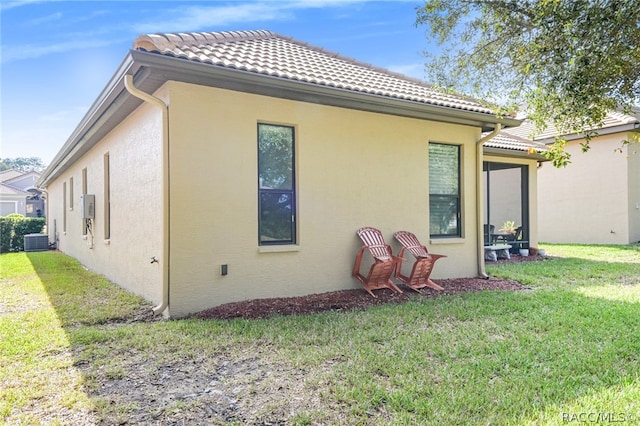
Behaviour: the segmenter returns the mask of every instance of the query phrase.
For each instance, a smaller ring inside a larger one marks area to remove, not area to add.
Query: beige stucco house
[[[436,253],[446,254],[432,277],[469,277],[484,273],[482,187],[483,143],[487,142],[485,160],[527,166],[529,202],[535,212],[537,154],[507,143],[490,145],[494,130],[519,124],[518,119],[498,118],[490,109],[471,99],[438,93],[426,84],[268,31],[144,35],[138,38],[111,80],[39,181],[49,193],[48,231],[60,250],[75,257],[87,267],[158,304],[154,311],[177,317],[221,304],[246,299],[303,295],[359,287],[350,274],[360,244],[354,231],[365,225],[379,228],[391,244],[394,231],[411,230]],[[530,218],[530,244],[537,245],[535,215]]]
[[[581,144],[585,139],[579,134],[565,135],[568,142],[566,150],[571,154],[571,162],[567,167],[559,169],[547,164],[538,171],[539,241],[557,243],[627,244],[640,241],[640,143],[624,145],[623,141],[633,141],[632,135],[640,131],[640,110],[631,115],[617,112],[609,112],[595,138],[590,143],[590,150],[583,154]],[[552,126],[534,137],[537,142],[552,143],[558,134]],[[513,134],[533,133],[531,123],[525,121],[521,127],[505,130]]]
[[[10,169],[11,170],[0,171],[0,216],[5,216],[16,213],[29,217],[37,217],[44,216],[45,212],[45,203],[41,191],[37,188],[36,184],[41,174],[35,171],[26,172]]]

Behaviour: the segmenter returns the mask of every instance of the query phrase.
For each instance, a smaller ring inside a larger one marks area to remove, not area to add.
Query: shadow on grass
[[[105,278],[94,273],[81,266],[78,261],[59,252],[29,252],[27,256],[43,285],[62,325],[66,326],[93,325],[114,322],[131,322],[152,318],[151,305],[143,299],[111,283]]]
[[[220,322],[176,321],[179,326],[156,337],[141,323],[137,332],[147,333],[146,347],[134,348],[135,343],[121,336],[122,342],[114,341],[113,354],[106,350],[83,369],[96,376],[103,365],[128,350],[149,351],[149,340],[173,357],[162,362],[180,364],[185,358],[185,346],[212,345],[228,348],[255,340],[302,371],[312,371],[320,364],[332,365],[316,377],[299,378],[307,383],[326,383],[315,412],[341,411],[336,415],[347,423],[466,424],[490,423],[501,424],[565,424],[565,415],[614,412],[640,420],[640,304],[636,300],[616,300],[587,296],[575,290],[585,286],[616,285],[617,277],[637,270],[621,267],[612,271],[610,263],[587,260],[556,259],[545,265],[524,264],[508,265],[500,272],[508,278],[529,277],[536,290],[515,292],[485,292],[427,299],[396,306],[384,306],[357,313],[331,313],[302,317],[277,317],[265,320]],[[27,255],[39,276],[64,328],[71,335],[78,334],[83,327],[121,321],[149,307],[140,298],[134,297],[82,268],[72,258],[50,260],[59,253],[35,253]],[[134,365],[123,363],[118,374],[100,380],[114,383],[137,373]],[[140,404],[135,418],[153,421],[157,408]],[[185,421],[194,415],[185,406],[175,420]],[[127,395],[110,394],[110,400],[126,402]],[[101,389],[92,389],[94,397],[104,397]]]

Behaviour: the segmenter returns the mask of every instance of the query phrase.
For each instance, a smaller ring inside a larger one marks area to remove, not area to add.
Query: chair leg
[[[388,287],[393,291],[399,294],[402,294],[403,292],[397,285],[390,280],[388,280],[387,283],[387,287]]]
[[[393,261],[377,262],[372,265],[368,275],[365,277],[354,268],[353,276],[359,281],[362,286],[372,297],[377,298],[373,291],[379,289],[388,288],[397,293],[401,294],[402,290],[397,287],[391,280],[391,276],[394,271],[398,260],[395,257]],[[359,263],[357,259],[356,264]]]
[[[431,280],[430,277],[434,264],[438,257],[430,257],[428,258],[421,258],[414,263],[410,277],[405,282],[409,287],[417,291],[422,288],[427,287],[441,291],[445,289]]]
[[[436,290],[437,290],[441,291],[445,289],[434,282],[429,278],[428,280],[427,278],[427,286]]]

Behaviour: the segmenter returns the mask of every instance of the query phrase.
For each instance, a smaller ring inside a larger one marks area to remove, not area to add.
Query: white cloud
[[[106,38],[104,39],[75,39],[54,44],[42,45],[32,45],[10,46],[3,47],[2,63],[6,63],[19,60],[38,58],[45,55],[53,53],[61,53],[74,50],[97,48],[107,46],[116,43],[116,41]]]
[[[36,26],[44,24],[49,22],[58,21],[62,19],[63,15],[61,12],[57,12],[43,17],[35,18],[29,21],[29,25],[34,26]]]
[[[390,71],[402,74],[411,77],[419,79],[424,81],[425,76],[424,65],[423,63],[414,63],[410,64],[398,64],[386,66]]]
[[[347,6],[366,2],[372,0],[303,0],[299,1],[259,1],[255,2],[220,6],[191,6],[176,8],[171,10],[168,17],[135,25],[133,27],[137,33],[169,32],[182,31],[193,31],[211,28],[217,26],[225,26],[241,23],[264,22],[293,19],[296,10]]]
[[[289,16],[280,8],[264,3],[254,3],[229,6],[217,6],[213,7],[195,6],[183,7],[170,11],[170,17],[156,21],[140,23],[133,26],[134,31],[141,33],[187,31],[191,31],[218,26],[240,23],[285,19]]]
[[[230,3],[209,5],[202,3],[196,6],[192,5],[177,6],[171,9],[166,9],[157,16],[146,21],[129,25],[123,22],[104,28],[93,28],[91,34],[67,33],[59,33],[66,38],[60,42],[19,45],[4,45],[0,62],[5,63],[27,59],[32,59],[47,55],[82,49],[100,48],[119,43],[124,39],[129,40],[141,33],[209,30],[212,28],[259,22],[283,21],[294,19],[296,11],[319,8],[340,7],[368,2],[372,0],[313,0],[263,1],[248,3]],[[100,8],[89,15],[79,17],[63,16],[66,24],[89,20],[111,12]],[[16,0],[3,3],[3,9],[25,6],[50,0]],[[58,12],[33,20],[42,23],[62,20],[63,14]]]
[[[47,0],[7,0],[9,1],[4,1],[0,6],[0,10],[6,10],[15,8],[23,6],[27,6],[32,4],[39,3],[46,1]]]

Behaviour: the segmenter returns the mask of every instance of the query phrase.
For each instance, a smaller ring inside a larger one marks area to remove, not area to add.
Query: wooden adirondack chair
[[[393,256],[391,247],[385,243],[383,236],[379,230],[371,227],[364,227],[357,230],[357,234],[364,244],[357,254],[353,271],[353,275],[361,284],[366,291],[374,297],[378,297],[372,291],[377,289],[388,288],[397,293],[403,293],[390,279],[397,265],[400,261],[400,258]],[[367,276],[361,275],[360,270],[364,254],[367,250],[372,255],[374,262],[371,266]]]
[[[434,265],[437,260],[447,255],[432,254],[428,253],[426,247],[420,243],[416,236],[412,233],[407,231],[399,231],[394,234],[394,238],[403,246],[398,255],[401,262],[407,260],[403,257],[405,251],[409,251],[416,259],[413,265],[410,276],[406,276],[402,274],[402,267],[401,263],[397,266],[395,274],[396,278],[415,291],[420,292],[420,288],[429,287],[438,290],[445,290],[429,278],[433,269]]]

